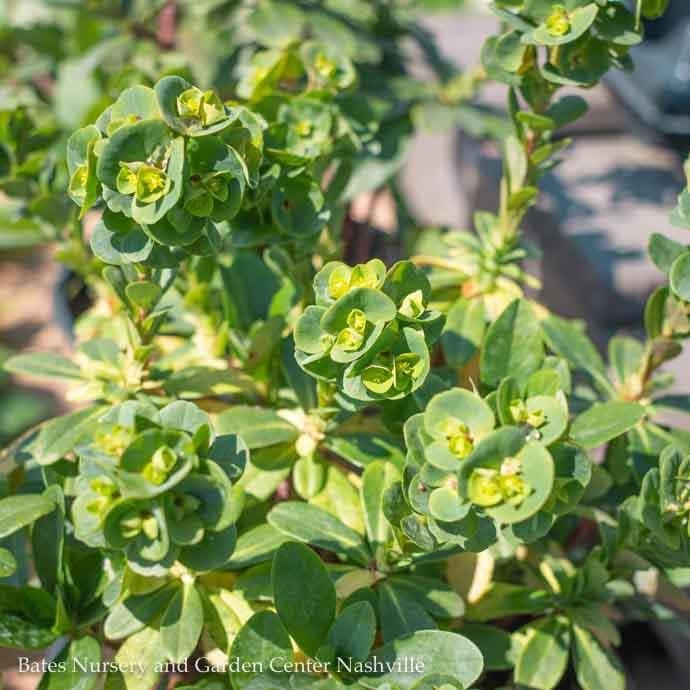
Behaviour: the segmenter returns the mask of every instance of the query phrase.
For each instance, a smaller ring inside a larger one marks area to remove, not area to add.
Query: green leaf
[[[514,665],[514,646],[510,634],[498,627],[477,623],[464,623],[461,629],[463,635],[475,643],[482,652],[485,668],[489,671],[498,671],[511,669]]]
[[[429,497],[428,510],[433,518],[442,522],[455,522],[462,519],[467,514],[468,506],[466,502],[459,495],[457,489],[447,486],[441,486],[433,490]]]
[[[603,403],[595,404],[575,419],[571,425],[570,436],[578,444],[586,448],[594,448],[608,442],[632,429],[644,416],[645,408],[637,403],[621,401],[611,401]]]
[[[252,682],[262,673],[253,669],[258,663],[268,677],[262,680],[265,688],[285,688],[285,681],[280,677],[287,675],[282,673],[271,673],[271,662],[275,666],[277,660],[284,659],[287,664],[293,660],[293,651],[290,637],[281,620],[274,612],[266,610],[254,614],[241,629],[231,645],[230,658],[240,660],[236,671],[234,666],[230,673],[233,689],[240,690],[250,687],[258,687]]]
[[[275,551],[284,543],[290,540],[289,536],[270,524],[261,524],[241,534],[237,541],[237,544],[230,561],[226,566],[230,569],[242,569],[271,559]]]
[[[142,162],[148,160],[159,146],[164,146],[170,143],[171,137],[169,129],[162,120],[144,120],[130,125],[126,125],[120,128],[108,139],[99,156],[97,174],[100,181],[112,190],[117,189],[117,179],[120,169],[120,162]]]
[[[95,256],[105,263],[117,266],[144,262],[151,254],[154,247],[154,242],[141,228],[127,218],[117,223],[127,229],[119,231],[112,217],[116,215],[106,209],[101,217],[95,225],[90,240],[90,246]],[[128,304],[124,288],[125,284],[121,274],[106,273],[104,269],[104,277],[118,280],[115,285],[124,289],[116,291],[124,304]]]
[[[218,417],[215,427],[218,433],[231,433],[240,436],[245,442],[250,450],[278,444],[291,442],[296,440],[299,432],[295,426],[278,415],[274,411],[257,407],[243,406],[236,406],[221,413]]]
[[[377,587],[378,595],[380,624],[384,641],[389,642],[407,634],[422,630],[432,630],[438,628],[433,619],[418,602],[403,589],[388,581],[384,581]]]
[[[324,641],[335,618],[336,594],[327,569],[318,556],[305,545],[291,541],[281,546],[274,557],[272,572],[272,579],[275,605],[280,618],[288,631],[298,644],[307,654],[314,656]]]
[[[59,485],[50,485],[42,495],[54,502],[55,510],[44,515],[35,522],[31,532],[32,549],[34,558],[34,567],[43,587],[49,592],[54,593],[62,577],[63,561],[63,552],[65,536],[65,512],[63,491]]]
[[[182,547],[178,559],[187,567],[198,572],[215,570],[224,567],[229,561],[234,551],[237,539],[237,531],[235,525],[231,525],[220,531],[205,530],[204,538],[198,543]]]
[[[577,625],[573,625],[574,639],[574,663],[577,680],[583,690],[600,690],[604,687],[608,690],[625,690],[626,686],[625,674],[619,660],[610,649],[602,645],[590,631]]]
[[[12,576],[17,568],[17,562],[12,552],[5,548],[0,548],[0,578],[4,578]]]
[[[520,141],[516,136],[512,135],[506,139],[504,146],[504,157],[511,193],[515,194],[520,192],[525,182],[528,169],[528,162],[524,147]]]
[[[327,449],[335,453],[348,462],[363,468],[376,461],[381,461],[392,464],[402,470],[404,463],[404,453],[392,437],[378,433],[358,432],[339,435],[328,435],[324,442]]]
[[[376,461],[368,465],[362,477],[362,485],[360,491],[368,540],[375,553],[386,545],[391,535],[391,527],[383,513],[383,495],[390,485],[400,478],[400,474],[396,467],[386,462]]]
[[[666,320],[666,308],[669,303],[670,292],[668,287],[662,285],[652,293],[645,304],[644,317],[644,323],[647,335],[651,339],[656,338],[662,334],[665,320]]]
[[[452,587],[437,579],[414,574],[391,576],[390,581],[398,589],[407,592],[427,611],[436,619],[449,619],[460,618],[465,613],[465,606],[461,597]]]
[[[326,479],[327,467],[323,461],[319,458],[310,455],[298,459],[293,468],[293,472],[292,476],[294,489],[300,497],[306,500],[313,499],[323,489]]]
[[[470,688],[480,675],[483,669],[483,662],[481,653],[474,643],[462,636],[451,632],[425,630],[395,640],[373,651],[369,660],[392,670],[364,677],[360,680],[366,687],[383,688],[397,687],[401,690],[410,690],[422,677],[434,674],[446,676],[458,681],[466,688]],[[416,672],[409,670],[416,660],[423,670]],[[408,663],[402,663],[406,658]]]
[[[175,372],[163,382],[164,388],[167,393],[173,396],[187,398],[240,394],[252,397],[256,396],[256,386],[254,380],[249,376],[238,370],[232,369],[225,370],[201,366],[191,366]]]
[[[268,0],[259,4],[250,14],[246,20],[248,26],[254,33],[258,41],[263,45],[274,48],[286,48],[290,43],[301,40],[306,18],[303,12],[297,7],[293,7],[288,4],[272,2]]]
[[[510,31],[499,36],[495,44],[494,51],[494,59],[501,68],[509,72],[517,72],[522,64],[526,47],[521,41],[521,34],[517,31]]]
[[[68,453],[88,434],[92,431],[94,421],[103,411],[103,407],[98,405],[85,408],[53,419],[43,425],[31,448],[32,453],[38,463],[42,465],[50,465],[63,458]]]
[[[648,248],[649,254],[656,267],[665,274],[668,274],[674,262],[679,256],[687,251],[687,247],[684,245],[658,233],[653,233],[650,238]]]
[[[376,635],[376,616],[372,605],[366,601],[357,601],[344,608],[331,627],[328,633],[327,642],[333,649],[336,656],[350,663],[354,661],[363,661],[368,657]]]
[[[163,426],[168,428],[181,430],[193,435],[202,427],[211,427],[211,422],[207,413],[202,410],[193,403],[183,400],[176,400],[162,408],[160,411],[160,419]]]
[[[125,292],[130,302],[144,310],[150,310],[160,298],[162,294],[161,288],[156,284],[150,281],[144,280],[140,280],[129,283],[126,287]]]
[[[471,621],[484,622],[516,615],[532,615],[539,614],[549,609],[552,605],[552,597],[547,591],[535,589],[529,587],[498,582],[494,582],[478,601],[468,604],[466,618]]]
[[[154,91],[149,87],[141,85],[136,85],[122,91],[110,110],[111,122],[133,116],[138,120],[142,120],[160,117],[160,113]]]
[[[166,653],[162,645],[161,636],[158,630],[147,627],[127,639],[117,652],[114,659],[119,664],[119,669],[108,674],[105,685],[105,690],[149,690],[154,687],[160,674],[156,667],[164,662],[166,658]]]
[[[674,260],[671,266],[669,275],[670,285],[673,292],[679,297],[685,301],[690,301],[690,251],[685,251]]]
[[[445,325],[441,335],[441,343],[447,363],[453,367],[461,367],[467,363],[479,349],[483,338],[486,326],[486,319],[482,300],[468,300],[460,299],[452,306],[448,312]]]
[[[300,502],[282,502],[275,506],[267,516],[268,523],[293,538],[333,552],[347,555],[359,563],[367,565],[371,556],[360,535],[355,531],[341,522],[337,517],[316,506]]]
[[[43,516],[55,510],[56,505],[53,499],[45,495],[30,494],[26,495],[14,495],[0,500],[0,538],[7,537],[18,530],[31,524]]]
[[[556,687],[566,670],[570,646],[570,625],[567,619],[560,617],[546,617],[529,624],[520,630],[518,634],[526,636],[516,663],[514,676],[517,683],[536,690],[551,690]]]
[[[55,641],[59,635],[54,629],[56,618],[56,606],[55,599],[49,594],[41,589],[26,586],[16,587],[4,585],[0,585],[0,646],[17,649],[39,649],[47,647]]]
[[[38,378],[77,380],[82,378],[79,367],[67,358],[54,354],[37,352],[20,354],[9,358],[4,364],[4,369],[12,373],[21,374]]]
[[[486,384],[495,388],[505,377],[512,376],[521,384],[540,367],[543,360],[543,345],[540,325],[531,306],[525,300],[515,300],[488,329],[481,355],[481,379]]]
[[[305,175],[293,178],[287,177],[282,180],[274,187],[271,208],[273,219],[277,227],[285,233],[297,237],[304,237],[313,235],[322,229],[330,217],[330,212],[326,205],[324,197],[320,187],[316,182],[311,180]]]
[[[57,656],[54,661],[65,666],[53,672],[49,671],[43,675],[37,690],[93,690],[100,678],[100,673],[92,668],[97,666],[101,661],[102,656],[100,643],[92,637],[85,636],[71,640]]]
[[[669,4],[669,0],[637,0],[638,10],[646,19],[656,19],[662,16],[666,11]]]
[[[570,94],[563,97],[556,102],[546,111],[545,115],[549,118],[553,120],[557,128],[563,127],[577,120],[581,117],[585,115],[588,110],[588,105],[586,100],[579,96]]]
[[[119,640],[127,638],[141,630],[155,618],[162,611],[166,609],[175,593],[172,587],[162,587],[154,591],[131,596],[124,601],[115,605],[110,611],[105,621],[103,630],[107,638],[111,640]]]
[[[550,314],[542,323],[542,328],[547,345],[552,351],[566,359],[577,368],[596,376],[598,380],[605,377],[605,367],[600,355],[595,346],[587,336],[580,322],[565,320]]]
[[[204,618],[202,601],[194,582],[185,582],[174,596],[163,615],[160,626],[161,642],[169,660],[174,663],[180,663],[189,657],[197,646],[203,628]]]

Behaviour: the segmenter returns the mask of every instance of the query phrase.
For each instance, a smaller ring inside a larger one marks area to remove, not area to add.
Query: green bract
[[[597,82],[611,66],[624,66],[630,62],[627,53],[630,46],[642,41],[642,31],[633,13],[617,0],[607,0],[600,2],[588,2],[584,0],[567,0],[563,2],[496,3],[499,15],[506,23],[508,31],[486,44],[482,57],[484,64],[491,76],[512,85],[519,85],[530,74],[530,65],[537,67],[542,78],[557,85],[589,85]],[[546,50],[543,58],[538,51],[542,47]]]
[[[309,163],[331,152],[338,137],[336,123],[345,121],[333,103],[333,95],[322,91],[284,100],[271,126],[261,115],[238,105],[228,106],[212,91],[203,91],[179,77],[168,76],[156,83],[153,89],[142,86],[130,87],[93,124],[76,132],[69,140],[70,197],[82,208],[82,214],[102,199],[111,215],[100,224],[92,242],[93,250],[103,262],[118,265],[152,259],[161,267],[174,267],[184,254],[207,255],[217,252],[229,236],[241,244],[265,241],[265,233],[284,234],[297,241],[312,237],[324,230],[332,214],[319,182],[313,175]],[[245,228],[268,215],[274,225],[246,235]]]
[[[236,537],[234,525],[242,509],[242,492],[232,486],[241,471],[232,455],[220,458],[217,450],[231,444],[240,458],[241,446],[236,437],[222,436],[214,439],[209,418],[191,403],[177,401],[157,411],[153,405],[130,401],[113,408],[98,420],[98,430],[85,438],[78,448],[79,474],[76,480],[77,497],[72,510],[76,536],[90,545],[124,551],[129,567],[143,574],[163,574],[177,562],[193,570],[210,570],[221,566],[232,554]]]
[[[314,278],[316,304],[307,308],[295,327],[296,360],[306,372],[320,380],[336,383],[348,397],[361,401],[401,398],[416,390],[424,383],[430,367],[429,348],[439,335],[441,314],[429,309],[430,286],[424,274],[409,262],[399,262],[387,272],[381,261],[373,260],[368,263],[351,267],[339,262],[328,263]]]

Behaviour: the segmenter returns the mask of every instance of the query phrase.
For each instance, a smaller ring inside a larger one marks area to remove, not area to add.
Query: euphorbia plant
[[[689,566],[690,445],[687,435],[663,422],[663,409],[688,406],[686,397],[663,395],[670,382],[660,367],[679,352],[688,328],[688,248],[655,235],[651,255],[671,281],[650,298],[645,316],[647,339],[613,338],[607,366],[579,323],[561,320],[522,292],[538,285],[519,263],[533,251],[521,238],[521,220],[538,195],[538,182],[568,145],[555,132],[587,109],[579,96],[557,96],[561,86],[591,86],[611,67],[626,67],[628,47],[642,40],[640,16],[656,16],[664,3],[639,2],[638,17],[617,0],[495,2],[503,31],[484,46],[486,74],[508,84],[512,133],[506,138],[499,210],[475,215],[475,232],[421,233],[416,254],[389,267],[376,257],[352,267],[343,261],[340,233],[352,177],[379,131],[376,111],[359,108],[357,70],[337,45],[314,38],[257,53],[231,101],[176,75],[129,88],[68,142],[69,194],[84,213],[99,214],[88,243],[102,274],[93,306],[76,325],[81,341],[73,360],[30,352],[9,360],[9,370],[71,381],[70,398],[88,404],[33,430],[7,449],[0,523],[2,573],[11,579],[0,587],[0,643],[13,648],[52,648],[77,686],[146,690],[174,668],[191,672],[196,687],[241,690],[370,688],[432,690],[509,687],[550,690],[574,677],[583,690],[626,687],[616,648],[624,614],[667,617],[688,604],[677,569]],[[42,681],[46,688],[64,686],[58,665]],[[687,225],[686,191],[673,218]]]

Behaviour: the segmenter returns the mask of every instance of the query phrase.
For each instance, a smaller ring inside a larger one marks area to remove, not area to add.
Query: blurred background
[[[0,0],[0,362],[14,351],[31,349],[70,353],[74,319],[89,302],[88,258],[80,241],[83,229],[65,192],[67,180],[63,159],[65,139],[73,129],[91,120],[124,88],[135,83],[151,83],[165,73],[178,73],[229,96],[258,37],[281,33],[273,18],[253,11],[257,3],[237,0]],[[542,197],[525,222],[526,236],[543,250],[544,258],[531,268],[543,281],[542,301],[565,316],[584,319],[594,340],[601,345],[614,333],[638,334],[645,298],[664,280],[645,253],[650,233],[659,231],[687,244],[686,232],[672,227],[668,216],[685,182],[682,164],[690,148],[690,1],[672,0],[667,16],[647,26],[648,41],[634,50],[635,72],[613,74],[605,84],[585,94],[591,110],[569,135],[575,140],[563,163],[545,179]],[[380,3],[361,0],[286,3],[321,12],[313,21],[313,31],[350,49],[365,88],[380,91],[384,74],[387,96],[409,105],[402,123],[368,171],[381,187],[353,196],[346,228],[361,230],[347,248],[352,261],[377,254],[388,260],[405,249],[406,228],[440,226],[467,228],[476,208],[496,208],[500,167],[495,137],[504,127],[505,86],[482,84],[478,67],[482,42],[498,28],[484,0],[398,0]],[[670,629],[652,629],[632,624],[625,636],[624,654],[633,674],[631,690],[690,689],[690,641]],[[65,407],[60,388],[39,387],[0,374],[0,448],[42,419]],[[31,690],[37,681],[28,674],[19,676],[0,652],[5,688]],[[423,86],[432,78],[453,89],[451,104],[440,107]],[[690,391],[690,354],[673,362],[678,391]]]

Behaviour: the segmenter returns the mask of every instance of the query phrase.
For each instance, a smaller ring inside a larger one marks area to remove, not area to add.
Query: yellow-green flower
[[[153,166],[147,165],[142,165],[137,172],[136,179],[136,188],[135,195],[137,199],[143,203],[153,203],[163,197],[168,191],[170,186],[170,182],[165,172]]]
[[[69,183],[68,191],[72,199],[81,204],[84,200],[86,196],[86,190],[88,178],[88,167],[85,163],[77,167],[71,177]]]
[[[313,128],[312,123],[307,120],[303,120],[298,122],[293,126],[297,134],[302,137],[308,137],[312,132]]]
[[[417,318],[422,315],[425,309],[422,290],[416,290],[406,296],[403,300],[399,309],[400,314],[409,318]]]
[[[120,170],[116,179],[116,187],[118,192],[125,195],[130,195],[135,193],[137,188],[137,172],[141,164],[133,163],[120,163]]]
[[[336,64],[322,52],[319,52],[314,60],[314,69],[322,78],[327,79],[331,78],[334,74],[337,68]]]
[[[401,354],[396,357],[394,363],[395,386],[399,390],[403,390],[407,388],[418,373],[417,370],[421,360],[419,355],[410,352]]]
[[[170,472],[175,465],[177,458],[175,454],[169,447],[164,446],[157,449],[153,455],[150,462],[147,464],[142,473],[145,478],[153,484],[160,485],[167,479]]]
[[[93,479],[90,483],[90,487],[92,491],[98,495],[87,504],[86,509],[91,513],[102,519],[112,504],[117,493],[117,487],[113,481],[106,477],[100,477]]]
[[[201,111],[204,94],[198,87],[191,87],[181,93],[177,98],[177,109],[180,117],[188,119],[201,119],[200,115]]]
[[[365,387],[372,392],[379,395],[384,395],[394,386],[394,372],[387,367],[380,365],[371,365],[366,368],[362,374],[362,381]]]
[[[501,483],[501,478],[497,470],[478,468],[473,471],[469,479],[468,494],[471,502],[481,507],[492,507],[497,505],[504,500],[504,495]]]
[[[469,428],[462,422],[449,416],[440,426],[439,429],[447,439],[449,450],[460,459],[467,457],[474,450],[474,443]]]
[[[328,291],[329,297],[336,300],[346,294],[349,289],[350,285],[351,269],[345,265],[336,267],[330,275],[328,281]]]
[[[124,516],[120,523],[120,529],[122,536],[126,539],[134,539],[142,530],[143,520],[138,511],[132,511]]]
[[[351,328],[344,328],[338,335],[336,339],[336,345],[346,351],[354,351],[359,349],[362,345],[364,341],[364,337],[362,334]]]
[[[525,402],[520,399],[511,400],[509,407],[511,415],[517,423],[526,424],[535,428],[539,428],[545,424],[546,419],[544,411],[539,409],[529,410]]]
[[[181,93],[177,99],[177,109],[180,116],[186,119],[198,120],[205,126],[211,125],[223,119],[226,115],[224,106],[220,98],[211,90],[204,92],[195,87],[191,87]]]
[[[201,116],[202,123],[206,126],[212,125],[226,117],[225,108],[220,98],[213,91],[209,90],[204,93],[202,101]]]
[[[331,334],[327,333],[322,333],[319,338],[320,345],[325,352],[331,349],[335,341],[335,337]]]
[[[522,503],[530,495],[530,490],[524,479],[519,474],[514,474],[500,477],[500,485],[504,500],[515,505]]]
[[[570,21],[570,17],[566,9],[560,5],[556,5],[546,21],[546,26],[550,34],[557,37],[563,36],[569,32],[571,24]]]
[[[94,440],[95,445],[101,450],[110,455],[120,456],[131,442],[133,434],[130,429],[117,425],[100,430],[95,433]]]
[[[470,455],[474,447],[473,443],[469,434],[457,434],[449,439],[448,446],[451,452],[459,458],[462,459]]]
[[[378,287],[379,279],[374,268],[368,264],[360,264],[353,268],[350,276],[349,287],[352,288],[360,288],[364,287],[369,288],[374,288]]]
[[[153,540],[157,539],[159,535],[159,527],[158,522],[154,516],[150,515],[142,519],[141,525],[141,529],[145,535],[148,539]]]
[[[348,325],[351,329],[360,334],[363,334],[365,330],[367,321],[366,316],[363,311],[357,309],[353,309],[349,314],[347,320]]]

